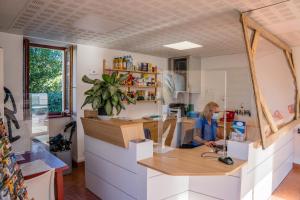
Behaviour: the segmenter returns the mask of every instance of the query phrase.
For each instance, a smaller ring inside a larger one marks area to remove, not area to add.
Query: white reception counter
[[[153,154],[153,144],[151,140],[140,143],[129,142],[128,148],[124,148],[95,138],[85,134],[86,179],[86,185],[88,189],[104,200],[158,200],[162,199],[169,200],[208,200],[217,199],[236,200],[240,199],[247,200],[253,199],[258,200],[268,199],[292,168],[293,162],[293,145],[294,130],[290,130],[267,149],[255,148],[253,143],[228,142],[228,154],[236,159],[236,165],[230,169],[226,164],[219,174],[214,174],[219,168],[213,165],[214,161],[219,167],[223,163],[217,162],[215,158],[205,158],[210,160],[205,163],[199,152],[199,160],[191,160],[193,167],[196,162],[199,167],[193,174],[189,173],[180,173],[188,166],[192,164],[181,162],[185,159],[179,159],[177,152],[167,152],[166,156]],[[186,157],[190,157],[189,150],[195,156],[200,149],[186,150]],[[159,167],[154,167],[158,161]],[[208,163],[212,164],[211,167],[207,166]],[[180,169],[176,172],[178,165]],[[199,161],[203,161],[203,166]],[[170,174],[167,170],[171,170]]]

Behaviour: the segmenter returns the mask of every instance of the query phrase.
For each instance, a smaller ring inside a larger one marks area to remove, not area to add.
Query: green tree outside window
[[[52,113],[55,112],[62,112],[62,99],[63,92],[62,94],[63,78],[63,72],[64,52],[61,50],[50,49],[44,48],[34,47],[30,47],[30,59],[29,57],[30,63],[30,73],[29,71],[30,77],[30,83],[29,90],[31,94],[46,93],[48,97],[48,112]]]

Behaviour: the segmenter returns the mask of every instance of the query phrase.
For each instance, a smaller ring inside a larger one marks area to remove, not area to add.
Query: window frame
[[[63,51],[64,56],[63,65],[63,99],[62,112],[56,112],[48,113],[48,118],[53,118],[70,117],[72,114],[72,107],[73,109],[72,101],[73,103],[72,97],[73,97],[72,93],[73,73],[73,46],[67,47],[55,46],[35,43],[31,43],[28,39],[24,39],[24,45],[23,43],[24,49],[24,88],[23,101],[24,105],[23,107],[24,115],[24,119],[31,119],[31,111],[30,100],[29,96],[30,92],[29,88],[30,82],[30,47],[43,48],[50,49],[59,50]],[[66,69],[67,71],[67,62],[66,58],[68,49],[70,52],[70,64],[69,71],[70,77],[68,81],[67,80]],[[67,111],[66,106],[66,100],[67,94],[69,97],[69,108]],[[67,91],[67,84],[69,84],[69,91]]]

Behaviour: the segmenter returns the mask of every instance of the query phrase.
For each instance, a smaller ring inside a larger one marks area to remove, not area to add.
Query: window
[[[61,117],[70,115],[72,111],[72,84],[72,62],[73,56],[72,54],[73,48],[51,46],[45,45],[35,44],[24,41],[25,64],[24,77],[25,82],[24,111],[26,118],[32,118],[32,115],[48,114],[48,117]]]

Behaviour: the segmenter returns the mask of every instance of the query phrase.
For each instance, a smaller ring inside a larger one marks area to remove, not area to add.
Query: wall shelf
[[[160,87],[156,85],[152,86],[142,86],[128,85],[121,85],[121,87],[135,88],[157,88]]]
[[[104,68],[104,71],[110,71],[123,72],[132,73],[147,74],[152,74],[157,75],[155,74],[160,74],[159,72],[155,72],[143,71],[127,70],[123,69],[118,69]]]
[[[160,86],[159,85],[158,75],[160,74],[159,72],[141,71],[132,70],[120,69],[116,69],[108,68],[106,64],[106,60],[104,58],[103,63],[103,73],[115,72],[119,73],[119,72],[123,73],[134,74],[149,74],[154,76],[154,81],[152,82],[156,84],[155,85],[147,86],[129,85],[121,85],[122,88],[128,92],[130,92],[132,88],[134,92],[135,89],[150,89],[154,90],[154,94],[156,98],[157,96],[157,90]],[[155,100],[145,100],[135,101],[138,103],[156,103],[160,100],[157,99]]]
[[[161,100],[158,99],[154,100],[136,100],[136,102],[137,104],[142,103],[156,103],[160,101]],[[127,101],[123,101],[123,103],[127,103]]]
[[[138,100],[140,101],[137,100],[138,103],[144,103],[151,102],[155,102],[155,103],[159,101],[160,100]]]

